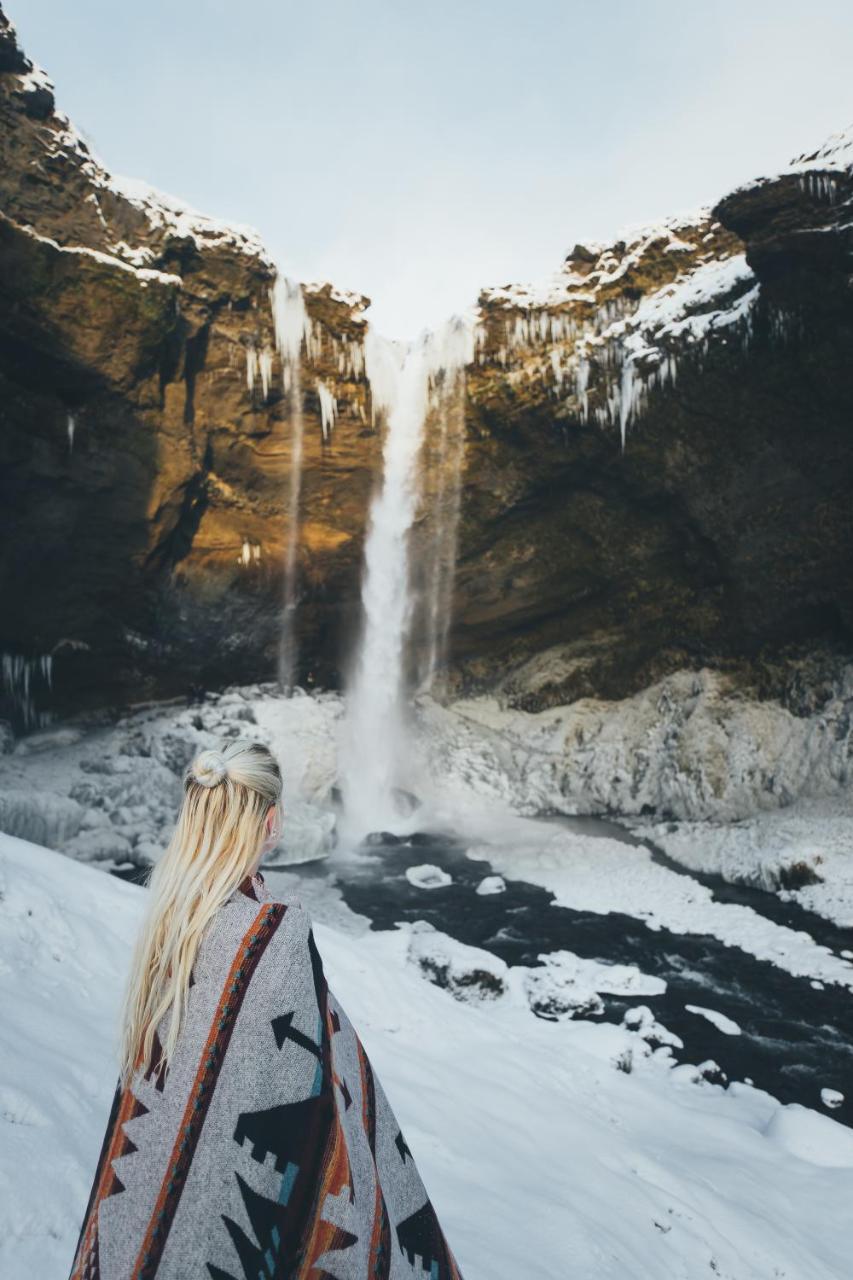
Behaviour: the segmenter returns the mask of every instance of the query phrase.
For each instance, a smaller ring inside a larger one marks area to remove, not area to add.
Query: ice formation
[[[324,441],[328,441],[337,418],[338,407],[336,398],[326,384],[318,379],[315,386],[320,409],[322,433]]]
[[[253,563],[258,564],[261,558],[261,545],[258,543],[252,543],[245,538],[242,545],[240,554],[237,559],[242,566],[246,567]]]
[[[489,358],[508,370],[510,382],[536,377],[550,384],[553,396],[572,405],[580,421],[618,427],[623,450],[629,427],[643,415],[651,392],[675,381],[681,359],[699,360],[719,333],[746,346],[751,339],[753,311],[760,289],[743,255],[727,251],[722,255],[701,245],[721,230],[702,212],[625,233],[624,253],[594,245],[595,267],[586,276],[568,268],[541,288],[515,286],[486,292],[485,301],[490,304],[489,323],[478,338],[477,358],[481,364]],[[677,264],[673,280],[635,299],[622,294],[601,298],[601,293],[617,283],[652,251],[690,258]],[[699,241],[698,245],[685,238],[688,234]]]
[[[262,395],[264,402],[268,399],[272,380],[273,352],[269,346],[264,346],[257,355],[258,369],[261,385]]]
[[[19,653],[3,652],[1,666],[3,687],[20,714],[25,728],[32,728],[48,723],[51,717],[50,712],[37,710],[35,704],[35,690],[38,683],[49,692],[53,689],[53,655],[47,654],[27,657]]]

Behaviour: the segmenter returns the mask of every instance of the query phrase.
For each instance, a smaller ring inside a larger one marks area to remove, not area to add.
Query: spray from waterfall
[[[285,552],[283,613],[278,665],[278,682],[286,692],[292,690],[297,670],[298,646],[296,631],[296,614],[298,603],[298,551],[300,528],[300,506],[303,464],[304,426],[301,363],[302,346],[308,332],[308,321],[301,284],[279,274],[270,293],[276,345],[281,360],[283,388],[289,411],[291,430],[291,451],[289,489],[287,508],[287,540]]]
[[[365,343],[365,362],[375,419],[384,419],[382,482],[371,504],[365,549],[362,588],[363,623],[354,666],[348,685],[339,756],[345,837],[354,839],[399,818],[398,795],[407,780],[407,651],[413,612],[409,538],[420,495],[419,463],[428,413],[438,405],[444,384],[473,359],[473,327],[456,318],[441,329],[408,346],[387,341],[368,331]]]

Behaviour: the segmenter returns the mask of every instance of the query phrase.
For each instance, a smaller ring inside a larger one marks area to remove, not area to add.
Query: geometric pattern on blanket
[[[261,877],[258,896],[248,876],[217,915],[199,950],[184,1024],[169,1071],[154,1071],[169,1014],[159,1027],[150,1065],[139,1063],[129,1089],[116,1088],[69,1280],[184,1280],[198,1276],[227,1280],[463,1280],[419,1174],[413,1155],[357,1032],[328,986],[308,914],[300,902],[272,900]]]

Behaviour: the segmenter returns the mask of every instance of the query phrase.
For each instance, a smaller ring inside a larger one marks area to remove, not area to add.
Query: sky
[[[324,279],[371,296],[370,320],[389,337],[410,337],[474,303],[481,286],[545,280],[575,243],[612,239],[621,228],[712,203],[738,184],[768,173],[853,121],[853,5],[847,0],[596,0],[302,0],[155,0],[124,6],[110,0],[3,0],[28,55],[45,68],[56,84],[58,102],[112,172],[143,179],[213,216],[255,226],[281,269],[303,281]]]

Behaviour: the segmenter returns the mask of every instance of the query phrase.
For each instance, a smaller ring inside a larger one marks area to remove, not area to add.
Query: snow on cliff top
[[[612,241],[588,241],[568,253],[562,268],[540,283],[515,284],[484,289],[482,295],[485,301],[498,303],[508,307],[525,307],[529,309],[556,307],[574,301],[594,301],[599,290],[616,282],[639,264],[652,245],[665,241],[665,252],[676,255],[688,253],[702,256],[703,240],[707,239],[713,225],[709,208],[702,207],[647,222],[628,224],[620,229]],[[575,268],[580,253],[597,260],[594,268],[585,274]]]
[[[765,186],[789,175],[800,175],[804,182],[806,174],[813,172],[817,175],[827,175],[847,173],[853,168],[853,123],[846,128],[829,136],[819,147],[814,150],[803,152],[793,158],[788,165],[779,170],[741,184],[731,193],[747,192],[752,189]]]
[[[260,259],[272,269],[273,264],[256,229],[245,224],[227,222],[202,213],[180,198],[157,189],[142,180],[111,174],[107,166],[93,150],[73,123],[55,104],[55,85],[45,69],[21,52],[22,70],[14,72],[22,91],[45,90],[54,98],[53,118],[56,126],[49,149],[59,152],[71,152],[96,189],[112,191],[142,212],[153,230],[161,232],[170,230],[181,238],[191,238],[200,248],[226,245]],[[137,267],[147,266],[155,255],[147,246],[132,247],[120,241],[113,246],[117,256]],[[21,48],[14,24],[6,17],[7,29]]]
[[[170,230],[179,236],[194,239],[201,247],[225,244],[256,257],[273,266],[257,230],[248,224],[232,223],[211,217],[197,210],[178,197],[162,191],[139,179],[116,175],[106,175],[106,185],[143,212],[153,228],[160,230]]]
[[[816,168],[828,168],[838,170],[845,170],[853,167],[853,123],[846,128],[832,135],[815,151],[802,153],[791,161],[790,170],[802,170]]]

